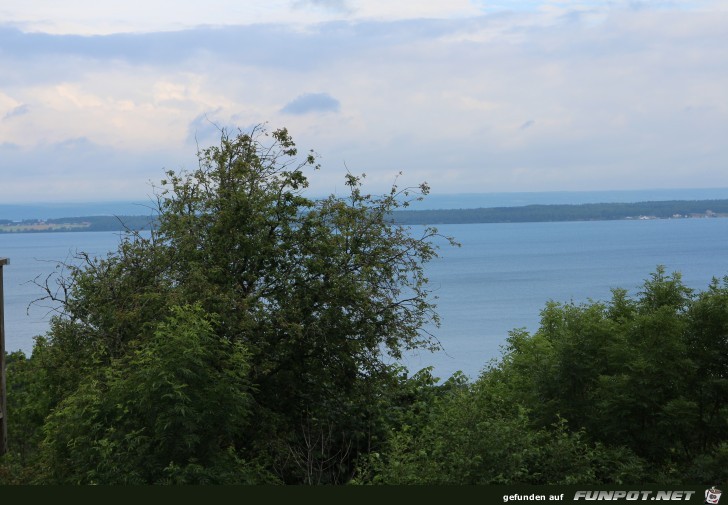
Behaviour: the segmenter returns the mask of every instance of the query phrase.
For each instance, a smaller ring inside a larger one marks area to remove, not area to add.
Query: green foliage
[[[728,437],[726,401],[728,397],[728,367],[725,359],[728,304],[725,303],[728,284],[714,281],[710,288],[696,297],[683,285],[679,274],[666,275],[662,266],[646,281],[636,299],[630,299],[623,290],[616,290],[610,303],[567,304],[549,303],[542,313],[541,328],[532,336],[522,332],[511,334],[504,359],[497,371],[508,385],[513,399],[530,408],[533,427],[543,428],[563,417],[577,430],[583,430],[590,440],[607,445],[623,445],[645,460],[653,471],[647,478],[667,482],[684,479],[686,474],[698,467],[705,469],[705,478],[724,472],[718,468],[708,469],[708,461],[715,461],[711,455]]]
[[[50,392],[46,386],[45,371],[39,366],[37,361],[26,358],[23,352],[19,351],[6,355],[6,381],[8,420],[8,442],[9,452],[2,457],[0,468],[0,484],[22,484],[33,480],[35,473],[33,462],[37,452],[38,445],[42,439],[42,428],[45,417],[50,408],[51,402]]]
[[[144,484],[171,481],[177,483],[241,483],[254,481],[255,475],[235,451],[235,435],[249,424],[250,386],[248,379],[248,354],[242,344],[229,342],[215,335],[213,324],[198,306],[174,307],[170,316],[156,328],[153,337],[128,354],[84,379],[75,391],[64,399],[48,418],[43,428],[45,438],[42,445],[41,467],[49,473],[40,479],[49,483],[99,484]]]
[[[642,473],[642,462],[625,448],[610,448],[589,442],[583,432],[570,433],[563,419],[551,427],[533,429],[526,409],[511,402],[492,376],[486,375],[473,385],[459,384],[454,388],[448,382],[443,386],[448,391],[426,405],[430,408],[416,426],[405,424],[393,434],[386,454],[371,454],[367,471],[370,478],[364,483],[383,484],[456,485],[504,484],[583,484],[628,482]]]
[[[199,170],[183,174],[169,173],[163,184],[159,233],[172,267],[167,273],[181,298],[200,302],[206,311],[220,315],[222,337],[243,342],[251,352],[252,380],[257,386],[257,415],[265,420],[252,435],[251,451],[268,453],[285,482],[346,482],[358,453],[369,445],[372,396],[391,371],[382,365],[383,352],[398,358],[403,348],[436,347],[437,342],[420,332],[425,324],[436,319],[421,265],[436,255],[430,240],[437,232],[428,228],[417,238],[385,218],[408,191],[395,188],[383,198],[361,193],[361,179],[348,175],[349,197],[312,201],[301,195],[307,183],[301,169],[315,164],[313,153],[297,163],[296,148],[286,130],[272,132],[273,145],[264,145],[265,131],[222,138],[221,144],[201,151]]]

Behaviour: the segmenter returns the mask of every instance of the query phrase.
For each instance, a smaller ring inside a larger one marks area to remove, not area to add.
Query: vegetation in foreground
[[[472,383],[459,374],[441,382],[426,369],[412,375],[390,362],[408,348],[437,348],[437,340],[422,329],[437,318],[422,267],[437,253],[432,241],[438,231],[427,227],[418,236],[386,219],[411,193],[396,188],[380,198],[363,193],[359,177],[348,176],[349,198],[305,199],[305,169],[317,163],[312,153],[300,159],[287,131],[255,129],[232,137],[223,132],[220,144],[199,152],[199,170],[169,174],[160,186],[158,226],[150,236],[129,232],[115,253],[68,266],[70,274],[47,287],[47,295],[62,305],[47,335],[37,338],[31,358],[15,352],[7,360],[10,452],[0,459],[0,484],[34,484],[530,484],[721,483],[728,475],[728,279],[713,282],[704,292],[694,293],[659,266],[636,298],[616,289],[611,300],[580,305],[548,303],[537,333],[513,330],[500,361],[488,364]],[[424,184],[412,196],[428,192]]]

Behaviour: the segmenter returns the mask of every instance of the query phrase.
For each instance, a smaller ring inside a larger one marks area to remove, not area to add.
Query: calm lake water
[[[621,287],[635,293],[659,264],[664,265],[668,272],[680,271],[686,285],[699,290],[705,289],[713,277],[728,276],[728,219],[687,219],[674,220],[445,225],[437,227],[441,233],[454,237],[463,247],[452,248],[443,244],[440,257],[427,266],[430,285],[435,292],[442,323],[440,329],[431,329],[444,345],[444,351],[414,353],[405,357],[404,363],[412,372],[432,364],[438,377],[446,378],[459,369],[474,378],[488,361],[500,357],[500,348],[511,329],[537,330],[540,312],[548,300],[580,302],[609,299],[612,288]],[[0,257],[9,257],[12,263],[5,268],[6,344],[8,351],[21,350],[30,355],[34,336],[46,332],[49,310],[29,303],[43,294],[33,283],[33,279],[43,279],[55,271],[55,261],[68,259],[76,250],[102,256],[116,248],[120,237],[117,233],[95,232],[56,233],[0,235]]]

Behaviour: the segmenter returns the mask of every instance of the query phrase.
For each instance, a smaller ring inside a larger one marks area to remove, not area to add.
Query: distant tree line
[[[631,203],[610,203],[531,205],[525,206],[464,209],[408,210],[399,208],[388,213],[388,218],[394,223],[405,225],[421,225],[520,222],[547,222],[570,221],[613,220],[648,218],[661,219],[699,217],[723,217],[728,215],[728,200],[702,200],[688,201],[674,200]],[[125,215],[123,216],[91,216],[60,218],[44,220],[45,223],[56,225],[53,229],[34,230],[23,228],[24,232],[75,231],[96,231],[151,230],[158,222],[157,216]],[[2,226],[19,225],[30,225],[39,221],[27,220],[19,223],[8,220],[0,219],[0,232],[3,232]],[[85,223],[84,227],[70,226]]]
[[[120,216],[92,216],[57,218],[41,220],[35,219],[30,220],[14,221],[0,218],[0,233],[7,232],[40,233],[72,231],[122,231],[127,230],[134,231],[149,230],[153,228],[157,222],[157,218],[153,216],[133,215],[124,215]]]
[[[50,223],[59,224],[76,221],[81,221],[89,223],[89,227],[86,231],[120,231],[126,229],[139,231],[140,230],[150,230],[156,223],[156,218],[152,216],[134,215],[124,215],[120,216],[91,216],[80,218],[60,218],[46,220]]]
[[[577,221],[637,219],[642,216],[661,219],[677,217],[693,217],[711,215],[728,215],[728,200],[699,200],[697,201],[661,201],[630,203],[610,203],[535,205],[508,207],[465,209],[411,210],[398,210],[392,213],[391,217],[394,222],[401,224],[456,224],[479,223]]]

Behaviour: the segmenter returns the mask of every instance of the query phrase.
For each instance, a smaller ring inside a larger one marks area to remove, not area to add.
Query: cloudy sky
[[[384,192],[401,170],[400,184],[428,182],[436,193],[728,187],[728,3],[723,0],[628,1],[506,0],[205,0],[2,0],[0,16],[0,203],[145,199],[165,169],[194,168],[196,145],[214,143],[218,126],[247,128],[266,121],[271,128],[287,126],[302,150],[313,149],[321,155],[322,169],[311,176],[312,190],[320,195],[342,190],[345,171],[367,174],[367,189]]]

